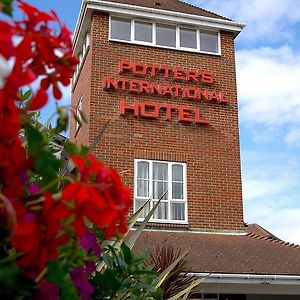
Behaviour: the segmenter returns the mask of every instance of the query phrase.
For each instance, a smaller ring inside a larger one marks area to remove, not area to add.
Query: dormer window
[[[209,31],[200,31],[200,50],[206,52],[218,53],[218,33],[213,32]]]
[[[176,47],[176,28],[175,26],[171,26],[158,24],[156,26],[156,45],[163,46],[172,47]]]
[[[194,29],[180,28],[180,47],[187,48],[197,49],[197,30]]]
[[[186,26],[158,23],[145,20],[138,20],[112,16],[110,18],[110,29],[109,40],[136,44],[140,44],[162,48],[167,48],[211,54],[220,54],[220,40],[218,31],[210,31],[206,29],[194,28]]]
[[[120,40],[130,41],[131,39],[131,20],[119,18],[111,18],[111,20],[110,35],[111,39]]]
[[[152,27],[153,27],[152,23],[137,21],[135,21],[134,26],[134,31],[135,33],[134,40],[137,41],[149,43],[152,43],[153,39],[153,31]]]

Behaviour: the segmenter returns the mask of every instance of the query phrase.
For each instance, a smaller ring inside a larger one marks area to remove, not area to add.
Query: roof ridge
[[[186,0],[176,0],[177,2],[181,2],[181,3],[186,5],[189,6],[199,9],[200,9],[206,12],[214,15],[218,17],[224,18],[224,19],[232,21],[232,19],[226,17],[211,11],[198,6],[197,6],[185,1]]]
[[[282,245],[286,247],[297,249],[299,248],[300,250],[300,245],[293,243],[287,242],[273,236],[267,236],[259,235],[251,233],[247,233],[246,236],[263,241],[269,242],[270,243]]]

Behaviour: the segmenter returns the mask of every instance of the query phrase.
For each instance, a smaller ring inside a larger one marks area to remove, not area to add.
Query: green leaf
[[[117,274],[115,270],[111,269],[107,269],[103,274],[101,273],[97,273],[91,280],[91,282],[95,288],[95,291],[93,295],[93,299],[116,299],[112,297],[120,288],[121,287],[121,283],[119,279],[117,278]]]
[[[42,187],[49,184],[57,179],[59,170],[63,163],[62,161],[56,158],[54,154],[54,150],[49,147],[48,141],[46,137],[36,128],[29,123],[25,123],[25,131],[27,138],[28,155],[34,158],[34,171],[39,182],[41,183]],[[51,185],[50,190],[54,192],[58,191],[58,183]]]
[[[145,207],[148,205],[151,199],[150,197],[144,204],[129,217],[128,222],[128,231],[130,231],[130,230],[134,225],[140,216]]]
[[[9,290],[12,290],[16,285],[17,278],[22,272],[17,266],[15,263],[9,262],[4,262],[6,263],[1,263],[0,268],[0,283],[2,283],[5,288]]]
[[[64,143],[64,146],[67,152],[72,155],[76,155],[80,154],[80,150],[81,151],[79,147],[75,144],[68,141]]]
[[[70,300],[68,299],[80,300],[80,298],[75,287],[74,286],[72,282],[69,274],[69,270],[66,268],[64,268],[63,264],[58,260],[54,261],[49,262],[48,266],[47,277],[49,281],[50,282],[55,284],[60,287],[61,293],[60,299],[63,300]]]
[[[180,261],[185,257],[187,256],[189,250],[186,250],[175,260],[161,273],[159,275],[156,280],[157,280],[156,286],[157,288],[161,286],[161,285],[172,271],[177,265],[179,261]]]
[[[27,100],[31,97],[32,93],[32,92],[30,89],[28,90],[23,94],[22,92],[21,99],[22,101],[26,101]]]
[[[134,264],[139,264],[144,262],[144,259],[145,261],[148,257],[149,259],[149,253],[147,252],[141,252],[143,253],[139,253],[139,255],[133,257],[133,260],[132,260]]]
[[[129,236],[128,234],[125,238],[124,241],[130,249],[132,249],[135,243],[135,242],[147,224],[154,213],[156,209],[160,203],[161,199],[163,198],[167,191],[165,191],[158,201],[157,201],[143,221],[139,226],[136,231],[135,231]]]
[[[113,268],[114,266],[113,261],[110,255],[104,252],[103,251],[102,256],[104,264],[106,264],[108,268]]]
[[[68,115],[64,109],[60,108],[57,109],[58,118],[56,120],[56,126],[53,130],[54,134],[58,134],[63,131],[66,131],[68,129],[69,123],[69,119]]]
[[[205,278],[199,278],[189,285],[187,288],[173,296],[167,299],[168,300],[179,300],[179,299],[183,300],[188,299],[188,297],[192,289],[199,285],[204,279]]]
[[[44,138],[41,132],[30,124],[26,122],[25,126],[25,130],[27,138],[28,146],[28,152],[30,156],[34,156],[38,155],[41,151],[41,146],[42,148],[45,144]]]
[[[133,256],[131,251],[129,247],[124,243],[122,243],[121,247],[125,262],[128,264],[130,264],[132,262]]]
[[[2,5],[1,11],[5,14],[11,16],[12,16],[13,8],[13,0],[0,0],[0,8]]]

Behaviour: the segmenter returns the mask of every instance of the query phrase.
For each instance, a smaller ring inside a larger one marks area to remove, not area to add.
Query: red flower
[[[17,213],[17,227],[11,241],[12,245],[21,255],[17,262],[21,268],[40,271],[45,267],[50,260],[55,260],[58,256],[58,251],[59,247],[68,241],[68,236],[63,230],[62,225],[63,221],[69,214],[68,210],[61,201],[55,203],[50,194],[45,194],[45,199],[42,212],[38,210],[36,213],[28,211],[19,201],[14,205]]]
[[[44,90],[40,89],[39,89],[36,94],[30,101],[30,103],[28,107],[28,110],[38,110],[42,108],[47,102],[48,100],[48,95]]]
[[[13,33],[14,35],[14,27],[10,24],[9,23],[2,20],[0,20],[0,33],[1,31],[0,38],[0,53],[7,59],[15,55],[15,49],[13,45],[12,38]]]
[[[69,85],[74,66],[78,63],[78,59],[72,56],[73,50],[72,51],[71,33],[60,21],[55,12],[46,13],[20,0],[18,5],[27,18],[22,21],[15,22],[11,24],[3,21],[0,22],[0,54],[7,59],[15,55],[15,62],[10,75],[7,79],[5,90],[9,94],[13,101],[18,99],[18,91],[20,87],[30,84],[39,76],[43,76],[41,83],[41,88],[45,91],[52,85],[54,97],[59,100],[62,95],[58,84]],[[53,29],[48,26],[49,22],[57,22],[59,29],[57,35]],[[20,37],[20,41],[15,47],[12,42],[14,36]],[[43,101],[39,100],[37,107],[46,104],[45,96],[42,96]]]
[[[48,14],[39,10],[35,7],[21,0],[18,0],[19,5],[18,6],[25,14],[26,15],[28,19],[24,21],[24,23],[27,27],[27,31],[34,30],[35,26],[39,25],[42,22],[46,22],[55,20],[56,15],[50,14]]]
[[[130,190],[122,184],[121,180],[117,172],[111,168],[104,168],[103,164],[97,161],[93,156],[89,154],[86,159],[76,156],[72,158],[80,170],[81,179],[87,181],[84,183],[78,182],[71,184],[64,188],[62,195],[63,199],[70,201],[74,201],[74,207],[75,219],[73,224],[75,231],[78,236],[85,234],[85,221],[89,220],[95,224],[106,233],[106,239],[115,235],[117,231],[125,233],[127,229],[126,222],[127,213],[131,204],[130,195]]]

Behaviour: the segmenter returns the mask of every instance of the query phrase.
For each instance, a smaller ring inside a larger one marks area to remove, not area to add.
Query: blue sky
[[[249,223],[258,223],[282,239],[300,244],[300,120],[300,0],[189,0],[188,2],[247,24],[236,40],[237,81],[238,85],[240,130],[244,208],[245,221]],[[80,0],[51,1],[33,0],[30,3],[46,10],[54,8],[62,19],[73,31],[81,2]],[[65,89],[64,98],[60,103],[67,104],[70,98],[70,89]],[[50,108],[49,106],[43,117],[45,119]]]

